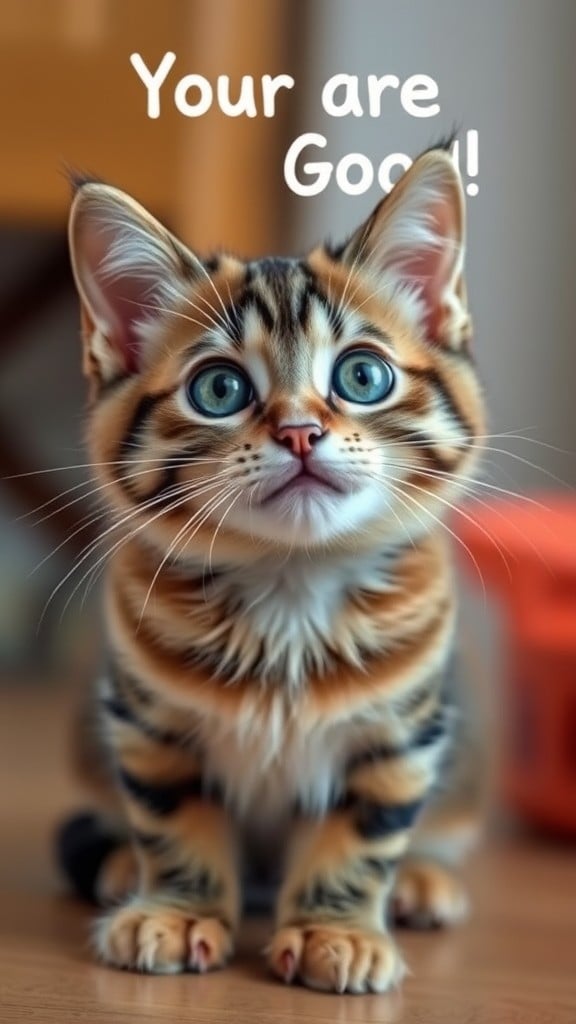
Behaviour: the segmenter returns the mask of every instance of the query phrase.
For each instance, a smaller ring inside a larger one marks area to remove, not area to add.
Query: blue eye
[[[204,367],[188,381],[186,389],[188,400],[194,408],[205,416],[214,418],[231,416],[250,405],[254,396],[252,384],[246,374],[234,364],[216,363]]]
[[[344,400],[360,404],[373,404],[381,401],[389,395],[393,388],[395,380],[392,368],[384,359],[374,352],[366,349],[355,349],[344,354],[338,359],[334,367],[332,381],[333,390]]]

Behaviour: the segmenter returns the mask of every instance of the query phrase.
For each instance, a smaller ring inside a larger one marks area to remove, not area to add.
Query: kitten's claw
[[[201,973],[224,966],[232,951],[232,938],[229,930],[218,919],[193,917],[185,911],[137,900],[105,916],[99,923],[95,938],[98,953],[104,961],[114,966],[154,973],[175,973],[191,969]]]
[[[192,950],[190,962],[191,967],[201,973],[205,973],[207,969],[209,960],[210,950],[207,944],[201,939]]]
[[[296,968],[296,960],[293,953],[290,951],[285,951],[280,958],[280,966],[281,974],[286,984],[290,984],[294,979]]]
[[[312,925],[301,928],[284,928],[277,933],[268,951],[269,963],[272,971],[287,984],[297,977],[310,988],[340,993],[385,992],[396,986],[405,974],[403,962],[391,938],[386,934],[331,924]]]
[[[221,922],[216,919],[204,918],[194,924],[190,931],[190,947],[189,966],[199,973],[205,973],[223,965],[228,959],[232,951],[232,943],[230,933]]]

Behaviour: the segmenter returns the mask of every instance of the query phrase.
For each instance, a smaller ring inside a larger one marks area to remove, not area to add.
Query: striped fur
[[[438,150],[421,157],[361,230],[340,251],[320,246],[303,259],[244,262],[224,254],[204,264],[128,197],[101,185],[84,185],[75,199],[71,221],[72,261],[83,306],[84,365],[92,386],[87,445],[110,514],[106,598],[111,668],[97,695],[102,734],[140,871],[137,891],[97,927],[97,951],[109,963],[160,972],[218,967],[230,956],[240,912],[239,866],[243,844],[255,842],[282,876],[269,964],[285,981],[297,976],[313,987],[347,991],[384,990],[401,979],[402,961],[385,929],[386,907],[398,862],[411,846],[413,831],[442,771],[453,716],[444,681],[453,646],[455,606],[443,519],[476,467],[484,425],[483,401],[469,348],[470,326],[462,277],[464,245],[461,187],[448,154]],[[211,420],[190,405],[185,385],[198,367],[222,358],[246,371],[256,396],[251,406],[225,419]],[[393,367],[396,382],[390,396],[374,406],[345,401],[332,391],[331,376],[337,356],[356,345],[379,354]],[[281,489],[292,478],[295,456],[279,440],[286,425],[315,423],[321,436],[305,464],[323,482],[301,492]],[[104,862],[97,889],[116,891]]]

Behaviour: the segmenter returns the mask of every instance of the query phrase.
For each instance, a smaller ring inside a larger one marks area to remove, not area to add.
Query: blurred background
[[[303,131],[321,132],[329,142],[321,158],[336,161],[349,152],[365,153],[377,164],[393,150],[415,155],[456,126],[479,131],[478,195],[469,200],[468,285],[476,327],[476,354],[492,411],[484,480],[476,502],[450,524],[459,541],[465,644],[485,684],[487,711],[503,736],[495,775],[507,809],[555,830],[576,833],[576,519],[572,490],[576,482],[576,366],[574,282],[576,139],[571,129],[576,88],[574,0],[484,0],[410,0],[307,0],[162,0],[0,0],[0,120],[3,138],[0,183],[0,682],[4,742],[0,744],[11,778],[24,763],[30,793],[50,759],[64,765],[67,710],[49,727],[70,684],[76,694],[99,666],[102,650],[96,588],[87,589],[76,571],[44,607],[91,537],[90,505],[82,445],[84,385],[80,375],[78,312],[66,252],[67,166],[87,171],[132,193],[202,254],[223,245],[249,255],[298,252],[326,234],[338,240],[362,220],[380,197],[377,184],[365,196],[347,197],[333,184],[315,198],[297,198],[284,183],[283,160],[290,143]],[[216,107],[199,119],[184,118],[175,108],[172,94],[179,77],[194,72],[210,79],[285,73],[295,76],[295,88],[279,94],[276,118],[225,118]],[[381,118],[330,118],[321,110],[321,85],[333,74],[360,75],[362,95],[367,74],[429,75],[439,84],[439,116],[417,120],[402,110],[397,93],[384,94]],[[128,61],[135,50],[154,69],[169,49],[178,57],[162,91],[161,118],[147,118],[145,89]],[[12,823],[19,802],[8,793]]]

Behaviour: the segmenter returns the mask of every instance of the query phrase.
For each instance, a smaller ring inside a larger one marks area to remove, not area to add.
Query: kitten
[[[357,232],[342,247],[320,246],[303,259],[241,260],[226,254],[203,262],[132,199],[103,183],[80,183],[69,220],[72,261],[81,302],[84,367],[92,391],[87,443],[111,522],[99,552],[109,548],[106,591],[109,667],[95,698],[101,737],[81,740],[82,753],[121,826],[87,814],[68,822],[60,835],[61,859],[80,891],[114,906],[98,924],[95,941],[99,957],[113,965],[160,973],[221,968],[233,953],[241,909],[241,877],[249,860],[259,878],[278,874],[275,931],[267,953],[271,970],[282,979],[337,992],[385,991],[399,982],[405,967],[386,923],[392,915],[415,926],[450,923],[464,916],[467,899],[449,864],[459,858],[476,828],[467,779],[450,789],[447,752],[453,714],[448,675],[454,647],[455,597],[443,519],[476,467],[484,425],[483,400],[469,347],[471,328],[463,277],[464,211],[462,185],[449,153],[440,148],[423,153]],[[458,776],[458,757],[450,756],[451,773]]]

